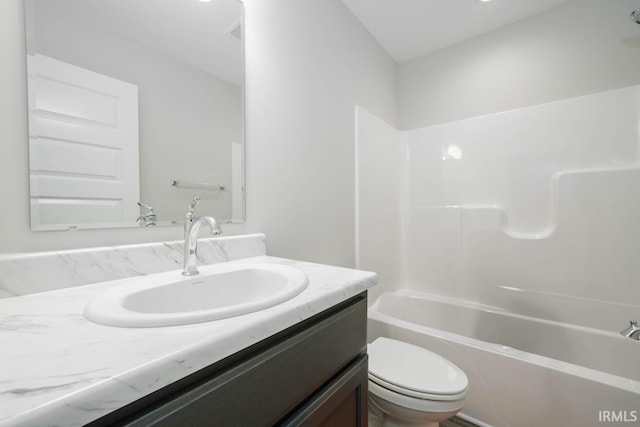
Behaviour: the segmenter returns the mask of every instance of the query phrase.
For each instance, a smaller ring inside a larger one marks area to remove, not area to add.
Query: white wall
[[[550,11],[431,54],[400,66],[399,77],[399,127],[404,130],[573,97],[633,85],[640,83],[640,27],[629,20],[629,13],[640,5],[637,0],[578,0]]]
[[[224,226],[225,234],[247,231],[266,231],[270,254],[349,266],[354,266],[354,133],[353,106],[360,105],[389,122],[395,123],[397,66],[339,0],[246,0],[246,58],[247,224],[240,226]],[[4,0],[0,5],[0,94],[0,139],[3,149],[0,164],[3,175],[0,191],[0,252],[34,251],[156,241],[182,238],[182,227],[166,227],[154,229],[86,230],[75,232],[31,232],[29,228],[26,85],[23,6],[21,0]]]
[[[388,122],[395,123],[396,65],[339,0],[246,0],[247,184],[247,215],[249,229],[267,233],[268,252],[273,255],[346,266],[354,266],[354,105],[360,105]]]

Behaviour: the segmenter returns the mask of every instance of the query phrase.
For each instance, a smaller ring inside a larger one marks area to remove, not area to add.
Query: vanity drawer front
[[[299,426],[310,427],[336,427],[359,426],[366,427],[368,418],[368,371],[367,354],[362,354],[354,362],[342,371],[340,375],[320,390],[291,416],[281,423],[282,427],[295,427]]]
[[[339,311],[320,316],[306,328],[255,355],[251,355],[213,378],[206,379],[164,399],[162,404],[157,403],[135,415],[135,420],[130,419],[120,425],[141,426],[155,425],[160,426],[212,425],[219,426],[264,426],[276,424],[298,408],[302,403],[333,378],[359,355],[366,352],[366,297],[360,296]]]

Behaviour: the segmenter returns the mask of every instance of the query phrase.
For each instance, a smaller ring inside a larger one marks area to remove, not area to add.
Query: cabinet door
[[[335,379],[321,389],[302,407],[282,423],[283,426],[328,427],[340,426],[345,427],[368,427],[368,371],[367,354],[362,354]]]
[[[284,338],[277,338],[276,343],[257,351],[251,348],[242,351],[236,362],[210,377],[206,376],[191,384],[161,398],[154,398],[152,403],[140,403],[139,409],[108,416],[94,422],[91,426],[163,427],[188,426],[244,427],[277,425],[312,399],[316,400],[317,393],[354,366],[354,361],[360,360],[366,348],[366,298],[362,294],[322,314],[304,323],[303,328],[285,332]],[[364,362],[364,379],[366,388],[366,357]]]

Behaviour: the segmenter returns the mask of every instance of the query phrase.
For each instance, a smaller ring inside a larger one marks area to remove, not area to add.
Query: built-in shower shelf
[[[550,238],[562,223],[576,217],[586,218],[590,223],[596,218],[588,218],[594,214],[599,216],[598,222],[603,222],[602,212],[603,198],[606,206],[616,206],[621,210],[635,207],[640,215],[640,197],[632,197],[636,194],[633,189],[640,187],[640,165],[629,165],[625,166],[610,166],[594,168],[585,168],[562,171],[552,175],[549,181],[548,221],[535,230],[517,229],[510,227],[509,210],[500,204],[470,204],[431,206],[414,208],[418,210],[427,209],[438,209],[459,210],[461,229],[497,229],[512,239],[537,240]],[[617,221],[613,215],[607,222]],[[611,209],[609,213],[614,214],[615,210]]]

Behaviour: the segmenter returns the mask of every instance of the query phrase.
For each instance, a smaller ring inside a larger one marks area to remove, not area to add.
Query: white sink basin
[[[307,287],[308,279],[305,273],[293,267],[275,264],[255,263],[226,263],[199,267],[200,275],[187,277],[182,275],[180,271],[174,271],[129,279],[94,297],[85,308],[84,314],[87,319],[100,324],[125,327],[148,327],[169,326],[196,323],[232,317],[253,312],[277,305],[296,296]]]

